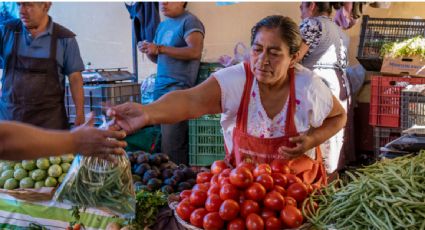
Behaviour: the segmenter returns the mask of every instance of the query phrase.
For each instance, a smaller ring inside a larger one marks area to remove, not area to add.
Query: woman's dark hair
[[[184,10],[187,6],[188,2],[184,2],[184,6],[183,4]]]
[[[280,37],[288,46],[290,55],[292,55],[299,51],[302,41],[299,28],[298,26],[291,18],[279,15],[273,15],[264,18],[258,22],[251,30],[251,45],[252,45],[259,30],[264,27],[270,29],[279,29],[280,33]]]
[[[325,13],[328,15],[330,15],[332,12],[332,8],[336,9],[337,11],[343,4],[344,3],[336,2],[314,2],[317,8],[317,13]],[[312,2],[306,2],[307,7],[311,5]]]

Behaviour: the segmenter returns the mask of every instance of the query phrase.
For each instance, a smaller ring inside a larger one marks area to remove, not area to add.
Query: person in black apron
[[[13,39],[12,51],[6,59],[2,81],[2,94],[0,102],[0,120],[11,120],[23,122],[46,128],[57,129],[68,129],[68,122],[64,102],[64,83],[59,81],[58,64],[56,58],[57,43],[58,39],[73,38],[75,34],[58,24],[53,23],[53,30],[51,35],[50,50],[49,58],[41,58],[25,56],[19,54],[19,42],[23,26],[31,30],[35,20],[29,19],[31,16],[22,16],[23,7],[33,7],[32,10],[39,6],[30,6],[24,4],[47,4],[47,10],[43,8],[44,17],[49,19],[47,14],[50,3],[19,3],[20,7],[21,19],[13,20],[5,24],[4,31],[12,33]],[[81,81],[78,80],[81,89],[73,97],[78,110],[83,117],[83,100],[82,77],[80,72],[77,72]]]

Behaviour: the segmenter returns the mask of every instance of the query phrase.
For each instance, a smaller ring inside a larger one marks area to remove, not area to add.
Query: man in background
[[[81,71],[85,69],[81,58],[78,45],[75,38],[75,34],[58,24],[53,22],[48,13],[51,6],[51,2],[18,2],[19,12],[19,19],[9,21],[0,27],[0,56],[3,61],[2,89],[0,101],[0,120],[10,120],[23,122],[46,128],[57,129],[68,129],[68,121],[64,105],[65,74],[68,76],[71,92],[76,108],[76,126],[84,123],[84,106],[83,83]]]

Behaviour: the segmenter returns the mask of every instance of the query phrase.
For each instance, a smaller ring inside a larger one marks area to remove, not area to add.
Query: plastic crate
[[[425,84],[425,78],[407,78],[403,77],[381,76],[372,76],[371,87],[370,114],[369,112],[369,124],[373,126],[396,128],[400,127],[401,90],[406,86],[410,84]]]
[[[372,18],[367,15],[364,15],[362,21],[362,26],[357,57],[358,60],[366,70],[373,71],[380,71],[383,59],[380,56],[380,51],[383,44],[407,39],[419,35],[425,35],[425,19],[388,18]]]
[[[381,147],[383,147],[388,143],[400,137],[401,135],[401,129],[397,128],[388,128],[374,127],[374,150],[375,158],[377,159],[381,153],[380,148]]]
[[[406,90],[402,90],[401,97],[401,129],[404,130],[409,128],[414,125],[425,125],[425,95],[418,92],[414,92]]]
[[[197,84],[199,84],[206,80],[211,74],[225,67],[219,63],[213,63],[201,62],[199,69],[197,81]]]
[[[140,84],[136,83],[118,83],[114,84],[83,85],[84,93],[84,113],[86,114],[91,111],[94,112],[95,124],[96,125],[102,124],[102,115],[106,113],[106,108],[103,106],[110,105],[116,105],[121,104],[127,102],[134,102],[141,103]],[[74,124],[76,115],[75,105],[70,90],[69,85],[67,85],[65,92],[65,106],[67,114],[69,119],[69,123]]]
[[[224,159],[225,155],[224,144],[224,139],[221,126],[219,117],[209,117],[203,116],[203,117],[196,119],[189,120],[189,164],[192,166],[208,166],[212,164],[215,160]]]

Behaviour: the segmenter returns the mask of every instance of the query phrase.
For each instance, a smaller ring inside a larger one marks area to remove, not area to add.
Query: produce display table
[[[38,202],[31,202],[17,199],[8,195],[0,193],[0,229],[6,229],[10,230],[17,229],[31,229],[28,227],[31,222],[53,230],[62,229],[66,229],[70,222],[75,220],[72,216],[71,206],[69,205],[52,201]],[[125,220],[114,217],[109,213],[98,209],[90,208],[80,213],[80,220],[85,226],[87,230],[101,229],[105,229],[109,222],[117,222],[121,223]]]

